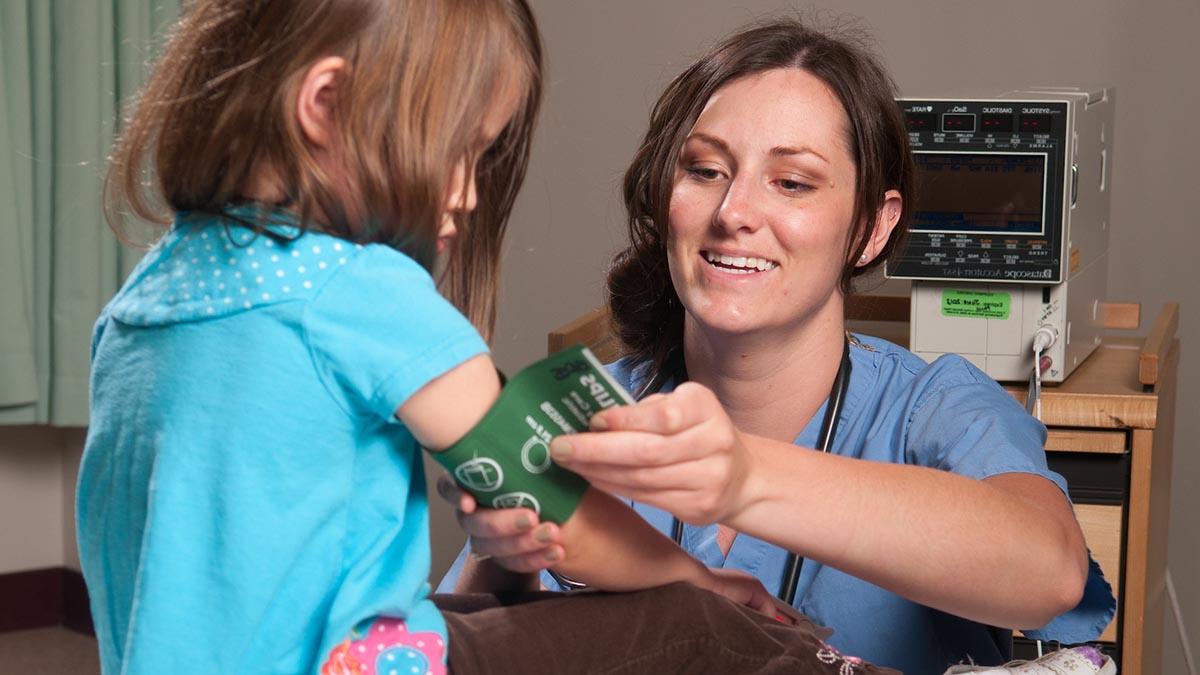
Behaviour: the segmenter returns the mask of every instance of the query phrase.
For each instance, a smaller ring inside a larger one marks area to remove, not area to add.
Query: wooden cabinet
[[[1166,597],[1165,583],[1177,364],[1179,356],[1178,340],[1169,339],[1156,366],[1151,369],[1155,381],[1142,383],[1149,340],[1110,338],[1060,386],[1043,389],[1042,416],[1049,429],[1047,456],[1052,468],[1067,476],[1079,520],[1090,548],[1118,596],[1118,614],[1100,640],[1110,644],[1119,660],[1120,672],[1130,675],[1157,675],[1160,671]],[[1011,387],[1010,392],[1023,402],[1025,387]]]
[[[1124,508],[1119,505],[1105,505],[1080,503],[1075,505],[1075,513],[1092,554],[1095,558],[1113,587],[1114,595],[1119,598],[1121,589],[1120,580]],[[1105,642],[1116,643],[1119,616],[1110,623],[1099,639]]]

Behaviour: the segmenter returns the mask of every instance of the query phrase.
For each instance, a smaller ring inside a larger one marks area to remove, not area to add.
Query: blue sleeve
[[[943,357],[930,367],[923,391],[914,405],[907,428],[906,459],[908,463],[949,471],[972,478],[981,479],[1004,473],[1022,472],[1040,475],[1053,482],[1066,493],[1066,481],[1059,475],[1049,470],[1044,451],[1046,429],[993,380],[959,357]]]
[[[352,413],[369,412],[391,421],[395,410],[424,385],[472,357],[487,352],[487,345],[466,318],[438,292],[430,274],[405,255],[382,246],[369,246],[336,273],[306,309],[304,324],[315,364],[332,393]]]
[[[1097,640],[1115,616],[1117,603],[1110,584],[1104,577],[1099,565],[1089,551],[1089,572],[1082,599],[1075,608],[1053,619],[1047,625],[1034,629],[1023,629],[1024,636],[1036,640],[1051,640],[1069,644],[1081,643]]]
[[[1048,468],[1044,448],[1046,429],[993,380],[959,357],[943,357],[929,370],[941,373],[931,378],[927,389],[914,405],[907,434],[906,452],[911,463],[940,469],[977,479],[1008,473],[1031,473],[1050,480],[1068,495],[1065,478]],[[1097,639],[1116,613],[1116,600],[1098,565],[1089,552],[1089,574],[1082,599],[1075,608],[1057,617],[1045,626],[1023,632],[1031,639],[1078,643]]]

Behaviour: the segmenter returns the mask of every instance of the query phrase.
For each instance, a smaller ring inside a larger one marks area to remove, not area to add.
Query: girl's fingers
[[[544,555],[548,549],[559,545],[559,529],[552,523],[543,523],[533,530],[520,535],[489,538],[475,537],[470,538],[471,551],[478,556],[489,557],[496,559],[505,559],[523,557],[533,554]]]
[[[538,524],[538,515],[530,509],[479,509],[473,512],[459,510],[455,512],[461,529],[472,538],[481,539],[493,539],[503,537],[515,537],[532,531]]]
[[[469,514],[476,510],[477,504],[473,496],[461,489],[448,474],[444,473],[437,479],[436,488],[439,496],[458,511]]]

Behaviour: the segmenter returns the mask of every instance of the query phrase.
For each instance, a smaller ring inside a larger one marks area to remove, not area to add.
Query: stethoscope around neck
[[[818,436],[817,450],[827,454],[833,445],[844,398],[849,385],[851,371],[850,340],[847,334],[840,363],[829,394],[829,400]],[[667,358],[653,377],[635,394],[635,400],[640,400],[651,394],[659,392],[669,379],[675,378],[677,384],[687,380],[687,374],[682,355],[682,349],[676,349]],[[778,597],[789,605],[793,605],[804,560],[801,556],[789,551],[784,566]],[[682,546],[683,532],[683,522],[676,517],[672,518],[672,537],[676,544]]]

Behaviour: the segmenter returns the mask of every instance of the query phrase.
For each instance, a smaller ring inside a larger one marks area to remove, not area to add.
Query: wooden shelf
[[[1159,395],[1153,391],[1147,392],[1139,380],[1139,361],[1143,344],[1142,338],[1107,338],[1062,384],[1045,386],[1042,391],[1042,420],[1049,426],[1125,429],[1135,428],[1152,429],[1158,426]],[[1025,384],[1004,386],[1019,401],[1024,403],[1028,389]]]

